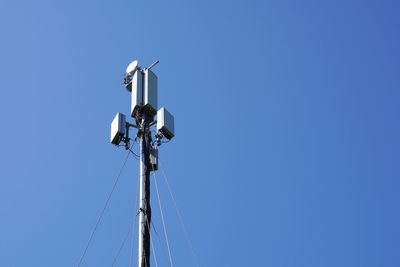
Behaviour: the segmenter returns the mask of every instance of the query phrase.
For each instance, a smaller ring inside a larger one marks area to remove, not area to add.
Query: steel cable
[[[131,247],[130,264],[129,266],[132,267],[133,263],[133,259],[134,241],[134,235],[136,224],[136,219],[133,226],[132,242],[131,245],[132,245]],[[140,172],[138,175],[137,188],[136,192],[135,209],[135,220],[137,216],[137,212],[138,208],[137,206],[138,202],[139,190]]]
[[[102,210],[94,227],[91,234],[89,239],[81,256],[79,262],[78,261],[77,267],[79,267],[82,262],[84,257],[91,242],[95,232],[101,220],[106,208],[107,208],[108,204],[115,189],[120,177],[128,159],[131,152],[129,150],[120,170],[118,175],[117,176],[115,181]]]
[[[167,253],[166,249],[158,234],[154,224],[152,221],[151,224],[154,232],[156,235],[157,239],[159,243],[163,253],[162,253],[166,260],[166,262],[170,263],[169,262],[168,255],[167,256],[168,252]]]
[[[131,223],[129,227],[129,229],[124,238],[117,252],[111,265],[111,267],[113,267],[118,258],[119,255],[129,235],[133,224],[134,224],[134,221],[136,221],[136,216],[135,216]]]
[[[178,215],[180,222],[185,234],[187,240],[189,244],[195,261],[197,266],[200,267],[197,257],[195,252],[190,238],[187,230],[184,224],[182,216],[175,199],[173,195],[172,190],[169,183],[163,167],[162,166],[161,162],[159,160],[160,167],[164,177],[164,179],[166,183],[172,200]]]
[[[113,267],[127,239],[132,229],[132,247],[130,261],[130,266],[132,266],[133,250],[135,231],[136,222],[137,212],[138,197],[139,185],[139,176],[138,178],[136,192],[136,197],[134,209],[135,211],[135,215],[129,227],[129,229],[124,238],[115,257],[114,258],[113,262],[111,265],[111,267]]]
[[[173,267],[172,257],[171,254],[170,247],[168,239],[166,227],[163,213],[162,208],[161,201],[158,188],[157,180],[155,172],[153,167],[154,182],[155,182],[156,191],[158,199],[158,202],[160,210],[163,227],[165,237],[168,251],[169,254],[170,266]]]
[[[149,233],[150,237],[150,241],[153,253],[153,257],[155,262],[156,267],[158,267],[158,262],[157,262],[155,250],[153,241],[150,229],[148,222],[148,219],[146,223]]]

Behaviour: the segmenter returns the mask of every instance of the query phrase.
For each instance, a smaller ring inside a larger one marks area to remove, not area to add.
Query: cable
[[[121,245],[120,246],[113,261],[111,265],[111,267],[113,267],[123,247],[130,233],[131,229],[131,228],[133,224],[136,220],[136,216],[135,216],[131,223],[129,227],[129,229],[124,238]]]
[[[157,180],[155,172],[153,167],[153,169],[154,179],[155,183],[158,200],[163,226],[164,233],[168,250],[170,263],[170,266],[173,267],[173,265],[170,248],[168,239],[167,232],[164,219],[161,202],[158,187]]]
[[[113,267],[126,241],[132,229],[132,244],[131,259],[131,263],[132,265],[133,246],[133,242],[134,238],[136,221],[137,213],[136,214],[138,200],[139,182],[139,176],[138,178],[136,194],[136,199],[134,208],[135,210],[135,214],[133,219],[129,227],[129,229],[125,236],[113,261],[111,265],[111,267]]]
[[[137,159],[141,158],[134,152],[132,152],[134,151],[129,148],[129,150]]]
[[[150,229],[148,222],[148,218],[147,218],[146,223],[149,233],[150,237],[150,241],[152,248],[153,253],[153,257],[155,262],[156,267],[158,267],[158,262],[157,262],[155,250],[153,241]],[[147,217],[147,215],[145,216]]]
[[[120,170],[118,175],[117,176],[115,181],[102,210],[94,227],[91,234],[89,239],[83,252],[77,265],[77,267],[79,267],[84,257],[91,242],[95,232],[101,220],[105,210],[107,207],[112,195],[121,175],[124,168],[128,159],[129,155],[132,152],[128,151],[127,155]]]
[[[128,266],[132,267],[133,263],[133,258],[134,240],[134,235],[136,224],[136,219],[133,226],[132,244],[131,249],[130,261],[130,265]],[[137,188],[136,193],[135,210],[135,219],[137,215],[137,213],[136,211],[138,210],[137,206],[139,193],[139,189],[140,173],[138,175]]]
[[[167,254],[168,253],[165,248],[164,244],[162,243],[160,238],[157,232],[157,230],[156,230],[153,222],[151,222],[151,224],[156,235],[158,241],[162,249],[163,254],[167,262],[169,263],[169,260]]]
[[[174,197],[169,183],[164,170],[160,161],[159,162],[160,166],[164,177],[164,179],[167,185],[171,198],[172,199],[176,210],[181,224],[183,228],[186,238],[191,248],[193,256],[197,266],[199,267],[200,266],[198,260],[188,233],[183,221],[183,219]]]

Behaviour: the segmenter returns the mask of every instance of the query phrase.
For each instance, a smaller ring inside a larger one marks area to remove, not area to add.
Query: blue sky
[[[160,60],[154,69],[159,79],[159,104],[175,115],[176,137],[160,149],[160,156],[192,240],[201,266],[364,266],[400,266],[400,180],[400,129],[398,117],[400,110],[399,39],[399,4],[395,1],[110,1],[4,1],[0,3],[0,133],[0,214],[0,266],[72,266],[76,265],[126,154],[109,143],[109,125],[117,112],[130,113],[130,97],[121,84],[126,66],[136,58],[143,67]],[[81,266],[110,266],[134,214],[138,161],[131,157]],[[162,177],[158,172],[174,266],[195,266]],[[153,191],[152,202],[155,228],[162,239],[162,231],[156,196]],[[125,245],[116,266],[129,266],[130,245]],[[167,266],[161,246],[156,244],[159,266]]]

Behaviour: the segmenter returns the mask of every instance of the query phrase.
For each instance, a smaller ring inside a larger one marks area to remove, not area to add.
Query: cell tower
[[[147,68],[142,68],[138,66],[137,59],[127,66],[124,82],[126,88],[131,94],[131,112],[130,116],[135,119],[135,125],[127,122],[125,114],[117,113],[111,124],[111,143],[119,147],[122,141],[126,149],[130,149],[130,144],[129,129],[132,127],[138,129],[134,140],[140,139],[140,176],[139,181],[140,187],[139,208],[138,212],[139,220],[138,260],[138,267],[150,267],[150,228],[151,218],[150,195],[150,172],[158,170],[158,146],[161,145],[164,138],[170,140],[174,137],[174,117],[163,107],[158,110],[157,76],[150,70],[160,61],[157,61]],[[151,127],[156,124],[156,134],[152,136],[151,131]]]

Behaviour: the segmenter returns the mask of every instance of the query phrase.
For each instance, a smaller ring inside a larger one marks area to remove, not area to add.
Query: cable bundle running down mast
[[[121,113],[117,113],[111,125],[111,143],[119,147],[122,141],[126,149],[130,149],[130,144],[129,129],[132,127],[137,128],[137,133],[135,139],[140,138],[140,176],[139,183],[140,193],[138,214],[139,218],[138,262],[138,267],[150,267],[150,232],[151,218],[150,195],[150,172],[158,170],[158,148],[163,142],[163,138],[170,140],[174,137],[174,117],[163,107],[157,111],[158,107],[157,76],[150,70],[160,61],[157,61],[147,68],[142,69],[138,66],[138,62],[135,59],[127,68],[124,80],[125,87],[131,94],[131,115],[135,120],[135,125],[126,121],[126,116]],[[151,134],[151,128],[155,123],[157,131],[153,138]],[[157,120],[153,118],[157,114]]]

